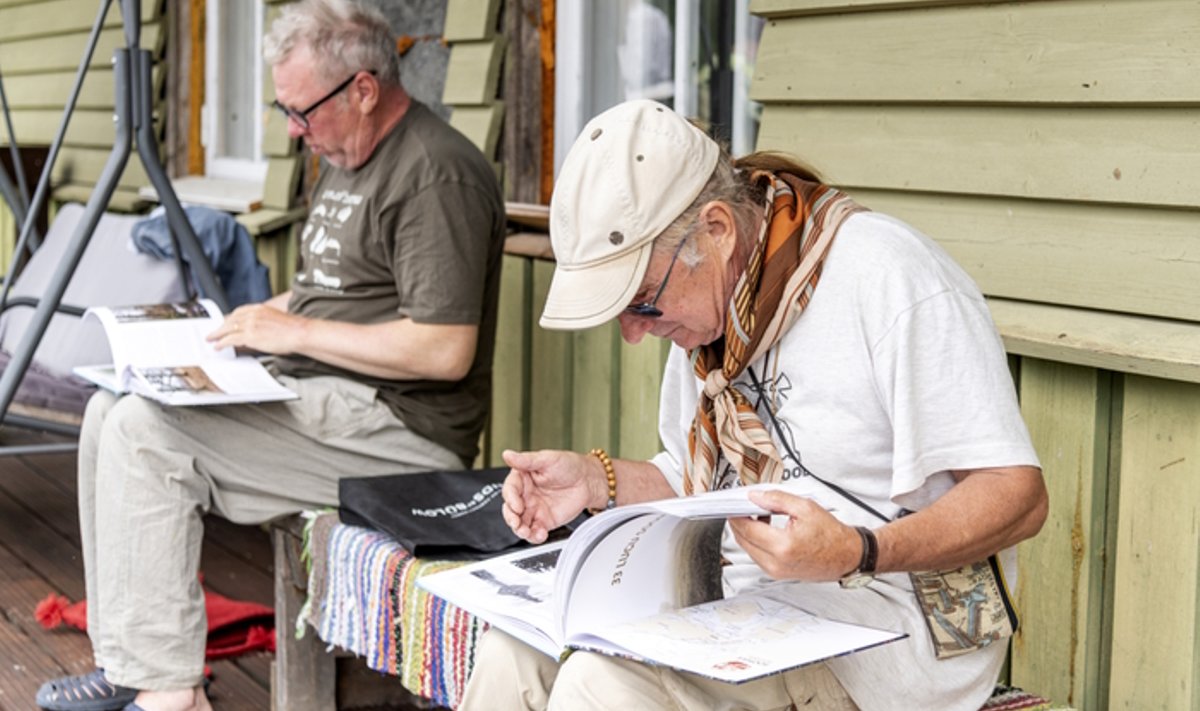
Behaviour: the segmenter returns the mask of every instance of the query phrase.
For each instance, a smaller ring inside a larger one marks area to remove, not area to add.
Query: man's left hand
[[[215,348],[234,347],[250,349],[264,353],[279,354],[295,353],[298,349],[299,337],[308,320],[303,317],[281,311],[266,304],[253,304],[239,307],[226,317],[221,326],[206,337]]]
[[[853,528],[844,524],[812,500],[780,491],[750,492],[750,500],[775,514],[788,516],[787,524],[781,528],[773,527],[770,522],[749,518],[731,518],[729,523],[736,540],[762,569],[774,579],[795,579],[811,581],[830,581],[839,579],[858,566],[862,552],[861,538]]]

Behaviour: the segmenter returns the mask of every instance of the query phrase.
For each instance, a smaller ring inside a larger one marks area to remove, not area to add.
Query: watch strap
[[[878,542],[873,530],[863,526],[859,526],[855,528],[862,540],[863,550],[858,567],[854,572],[862,574],[872,574],[876,571],[878,556]]]

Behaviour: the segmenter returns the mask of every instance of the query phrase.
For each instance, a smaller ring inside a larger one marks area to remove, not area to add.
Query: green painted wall
[[[1190,0],[986,2],[978,0],[752,0],[751,10],[767,17],[750,94],[764,105],[759,147],[792,151],[869,206],[907,220],[939,241],[974,277],[988,298],[1006,346],[1017,361],[1022,409],[1043,463],[1051,498],[1051,516],[1039,537],[1018,547],[1022,565],[1017,595],[1024,625],[1012,644],[1011,681],[1080,709],[1200,709],[1200,535],[1200,234],[1200,14],[1200,4]]]

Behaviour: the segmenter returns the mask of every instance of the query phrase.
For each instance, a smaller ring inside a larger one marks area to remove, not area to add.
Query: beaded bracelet
[[[589,456],[594,456],[599,459],[604,469],[607,481],[608,494],[608,498],[605,509],[613,509],[616,505],[616,490],[617,486],[615,473],[611,459],[605,450],[601,448],[596,448],[589,451]],[[589,509],[592,514],[596,514],[602,511],[597,509]]]

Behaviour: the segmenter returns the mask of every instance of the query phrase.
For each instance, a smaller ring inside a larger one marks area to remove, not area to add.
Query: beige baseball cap
[[[567,154],[556,181],[550,207],[550,236],[557,263],[540,323],[543,328],[571,330],[588,328],[612,320],[631,302],[645,274],[654,239],[696,199],[712,174],[721,153],[715,141],[665,105],[649,100],[634,100],[617,105],[590,120]]]

